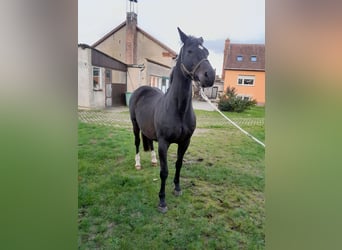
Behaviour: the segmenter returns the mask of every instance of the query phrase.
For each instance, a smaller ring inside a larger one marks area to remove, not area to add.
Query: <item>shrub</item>
[[[221,96],[218,104],[218,108],[222,111],[227,111],[236,112],[240,113],[249,108],[256,105],[256,100],[254,99],[251,100],[243,99],[236,94],[236,89],[233,87],[227,87],[225,94]]]

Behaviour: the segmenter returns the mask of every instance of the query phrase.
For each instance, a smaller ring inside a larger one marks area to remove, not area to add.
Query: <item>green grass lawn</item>
[[[142,171],[137,171],[134,166],[135,147],[133,134],[130,129],[92,124],[79,123],[79,249],[261,249],[265,249],[264,170],[264,148],[259,145],[230,125],[216,112],[196,111],[197,121],[197,128],[185,157],[180,179],[183,195],[178,198],[172,195],[177,145],[171,145],[168,155],[169,171],[166,187],[166,199],[169,210],[165,215],[157,211],[160,184],[159,175],[159,167],[150,166],[150,152],[141,152]],[[235,114],[227,113],[229,117],[239,119],[248,118],[252,120],[263,118],[265,108],[255,107],[245,113]],[[250,125],[246,123],[243,128],[264,142],[264,124]]]

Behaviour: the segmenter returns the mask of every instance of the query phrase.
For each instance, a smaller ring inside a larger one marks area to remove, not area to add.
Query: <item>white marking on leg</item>
[[[139,153],[135,155],[135,168],[138,170],[142,169],[141,168],[140,157]]]
[[[152,165],[157,165],[157,160],[155,151],[153,151],[155,150],[151,151],[151,161]]]

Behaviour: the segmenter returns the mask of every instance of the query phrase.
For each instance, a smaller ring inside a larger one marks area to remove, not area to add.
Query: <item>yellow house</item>
[[[228,86],[236,88],[236,93],[243,98],[256,99],[258,105],[265,105],[265,44],[240,44],[230,43],[229,38],[225,42],[222,78],[224,81],[224,90],[225,92]]]

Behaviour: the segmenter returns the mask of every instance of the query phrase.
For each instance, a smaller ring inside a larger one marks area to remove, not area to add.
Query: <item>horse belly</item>
[[[190,139],[194,131],[194,128],[186,126],[175,126],[173,127],[165,128],[164,130],[161,134],[166,140],[172,143],[178,143]]]
[[[137,121],[139,125],[140,129],[144,135],[150,139],[155,140],[157,139],[156,132],[154,126],[154,124],[153,117],[149,117],[148,114],[145,114],[145,117],[137,117]]]

